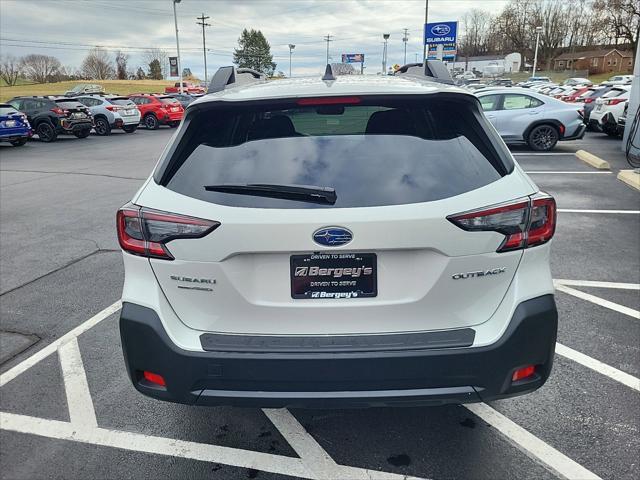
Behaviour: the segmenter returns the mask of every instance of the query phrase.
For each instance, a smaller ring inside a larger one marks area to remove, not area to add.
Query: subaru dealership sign
[[[364,62],[364,54],[342,54],[342,63],[360,63]]]
[[[433,45],[442,44],[455,44],[457,41],[457,27],[458,23],[454,21],[449,22],[429,23],[425,24],[425,38],[424,40],[425,44]]]

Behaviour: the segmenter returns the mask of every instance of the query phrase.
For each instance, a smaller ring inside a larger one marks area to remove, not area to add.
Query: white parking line
[[[247,450],[146,435],[131,432],[106,429],[102,428],[80,429],[71,423],[3,412],[0,416],[0,429],[52,438],[127,450],[217,463],[303,478],[316,478],[303,463],[301,459]]]
[[[576,213],[597,214],[640,214],[640,210],[605,210],[583,209],[558,209],[557,212],[568,213]]]
[[[541,463],[563,478],[579,480],[596,480],[601,478],[563,454],[506,417],[485,403],[464,405],[466,408],[502,433],[513,445],[537,463]]]
[[[120,310],[122,302],[118,301],[111,305],[76,327],[23,361],[0,375],[0,387],[1,387],[51,354],[55,352],[60,346],[88,330],[104,319]]]
[[[512,155],[517,156],[566,156],[570,155],[571,156],[575,156],[575,152],[546,152],[548,153],[542,152],[512,152]]]
[[[555,289],[562,292],[587,301],[631,317],[636,319],[640,319],[640,311],[610,301],[591,294],[586,293],[564,285],[560,283],[555,283]]]
[[[591,175],[596,174],[601,174],[610,175],[613,173],[609,171],[561,171],[545,170],[547,171],[539,170],[529,170],[524,173],[531,174],[587,174]]]
[[[556,354],[560,355],[595,371],[629,387],[640,392],[640,379],[584,354],[559,343],[556,343]]]
[[[633,290],[640,290],[640,284],[630,283],[609,282],[597,281],[582,280],[560,279],[554,279],[554,285],[579,286],[587,287],[604,288],[618,289]]]
[[[71,424],[81,428],[97,427],[97,422],[94,408],[79,348],[77,337],[72,339],[59,347],[58,352],[66,395],[70,419]]]

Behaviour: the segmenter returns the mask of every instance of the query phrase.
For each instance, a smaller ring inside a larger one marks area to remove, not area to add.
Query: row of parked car
[[[127,133],[134,133],[140,125],[152,130],[164,125],[174,128],[178,126],[184,114],[184,108],[199,95],[179,94],[154,94],[138,93],[125,96],[112,94],[96,93],[86,93],[73,96],[39,96],[15,97],[4,104],[0,104],[0,141],[6,141],[15,146],[23,146],[34,133],[44,142],[54,142],[60,134],[68,134],[85,139],[93,129],[97,135],[109,135],[113,129],[121,129]]]

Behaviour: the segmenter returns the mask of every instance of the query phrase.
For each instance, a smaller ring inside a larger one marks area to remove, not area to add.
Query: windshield
[[[357,105],[314,105],[310,106],[223,108],[196,112],[190,116],[187,128],[174,154],[156,171],[156,180],[170,189],[188,196],[223,205],[260,208],[341,208],[406,204],[431,201],[446,198],[479,188],[499,179],[511,170],[512,163],[495,148],[497,140],[473,101],[438,100],[406,102],[398,100],[386,102],[363,102]],[[205,185],[262,184],[316,187],[334,189],[337,198],[334,204],[316,204],[287,199],[248,195],[228,189],[206,190]]]

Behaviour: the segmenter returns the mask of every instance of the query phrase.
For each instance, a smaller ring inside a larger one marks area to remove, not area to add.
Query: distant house
[[[466,57],[462,55],[458,55],[455,62],[446,62],[449,69],[459,69],[465,71],[472,71],[479,74],[488,73],[494,74],[511,73],[520,71],[522,61],[520,53],[511,53],[507,55],[479,56],[470,56]]]
[[[573,70],[586,70],[591,74],[615,72],[623,72],[632,73],[633,69],[633,51],[619,50],[615,48],[569,53],[564,53],[554,59],[554,71]]]

